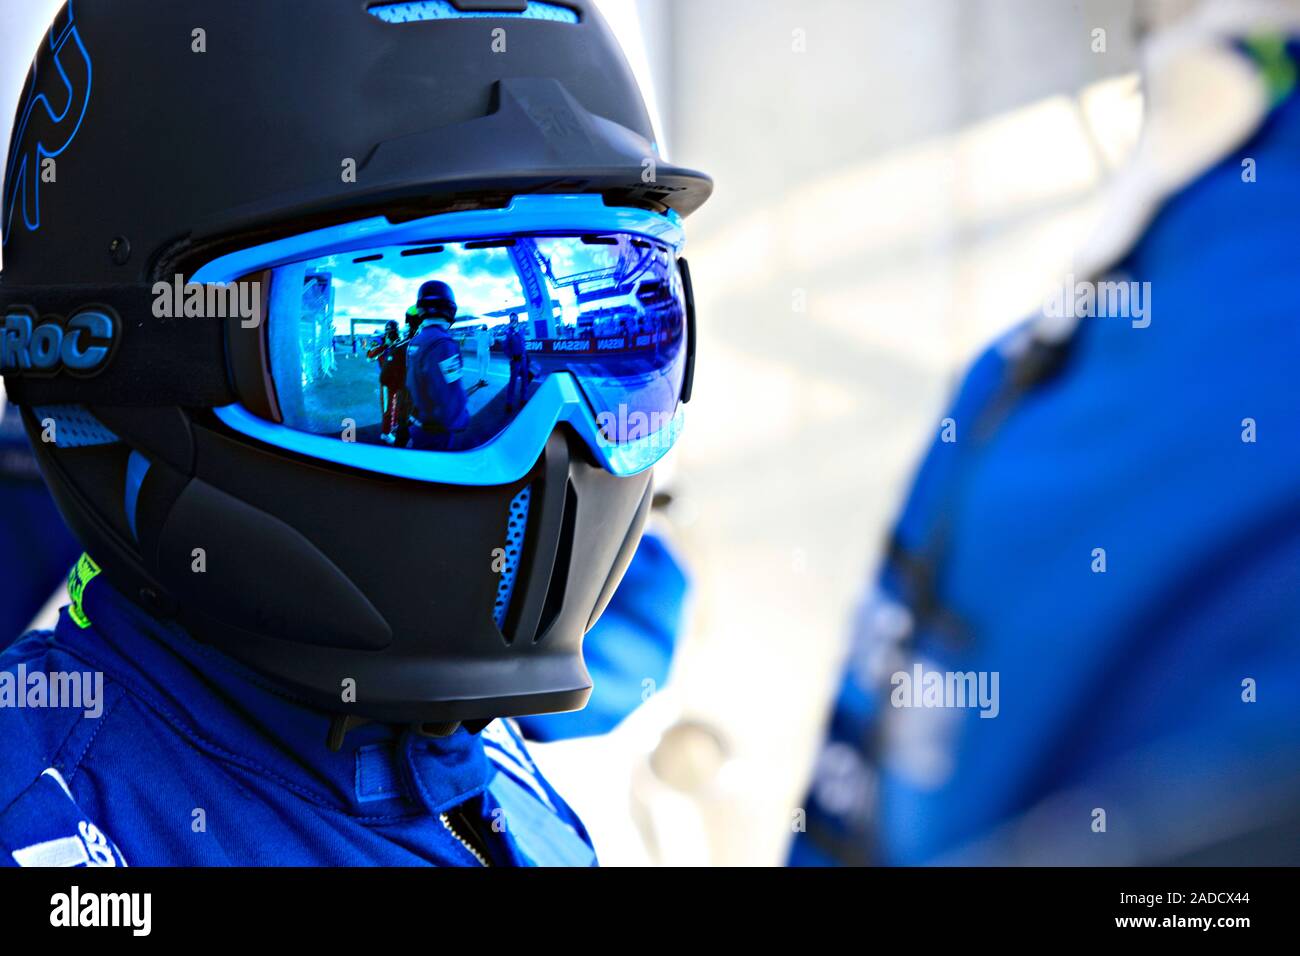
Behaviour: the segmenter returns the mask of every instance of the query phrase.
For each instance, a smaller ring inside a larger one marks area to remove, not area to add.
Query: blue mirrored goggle
[[[316,458],[402,477],[463,484],[501,484],[521,478],[534,465],[556,424],[566,421],[587,443],[602,466],[622,477],[644,470],[665,454],[680,432],[689,350],[688,288],[677,257],[684,240],[676,217],[604,204],[598,196],[517,196],[507,208],[450,213],[395,225],[382,218],[328,228],[224,256],[198,270],[195,282],[265,281],[263,332],[273,413],[257,415],[245,404],[216,409],[221,421],[252,438]]]

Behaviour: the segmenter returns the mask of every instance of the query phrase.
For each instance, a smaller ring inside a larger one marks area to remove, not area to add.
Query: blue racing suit
[[[384,724],[365,724],[348,732],[338,753],[326,748],[330,718],[173,625],[156,620],[115,592],[84,555],[68,580],[72,604],[63,609],[55,631],[29,633],[0,653],[0,864],[30,865],[593,865],[596,856],[581,822],[541,776],[512,724],[498,719],[477,735],[462,731],[437,739]]]
[[[462,384],[463,362],[460,349],[443,324],[427,320],[407,346],[407,386],[418,426],[412,429],[411,447],[429,450],[447,450],[456,433],[469,426],[468,400]]]

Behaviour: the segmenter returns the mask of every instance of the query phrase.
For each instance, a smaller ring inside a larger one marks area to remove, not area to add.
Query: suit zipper
[[[446,830],[470,853],[471,853],[481,866],[486,867],[491,866],[486,858],[467,840],[456,830],[451,821],[448,813],[444,812],[439,814],[440,821]]]

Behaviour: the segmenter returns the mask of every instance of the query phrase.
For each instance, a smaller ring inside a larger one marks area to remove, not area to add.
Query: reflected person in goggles
[[[450,450],[458,434],[469,426],[468,400],[463,384],[463,360],[459,346],[448,332],[458,311],[451,287],[436,279],[421,285],[417,304],[420,320],[419,328],[407,348],[407,389],[411,397],[414,421],[410,431],[410,448],[427,450]]]

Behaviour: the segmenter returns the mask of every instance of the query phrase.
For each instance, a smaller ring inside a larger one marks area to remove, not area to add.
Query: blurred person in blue
[[[257,47],[222,45],[198,70],[188,42],[197,0],[141,0],[127,13],[104,4],[63,6],[38,52],[19,106],[4,180],[1,369],[29,441],[48,423],[53,441],[32,444],[49,489],[82,547],[57,624],[0,647],[0,863],[22,866],[201,865],[594,865],[597,855],[584,826],[535,765],[514,718],[580,710],[593,690],[582,644],[619,589],[652,506],[652,470],[671,446],[693,383],[694,316],[682,223],[712,192],[707,175],[662,161],[655,184],[642,180],[642,157],[658,153],[635,78],[590,0],[473,12],[430,0],[359,5],[348,0],[314,0],[305,28],[300,3],[201,8],[210,36],[257,36]],[[380,384],[365,361],[321,368],[321,345],[337,338],[346,296],[363,316],[390,314],[423,286],[408,368],[436,358],[455,307],[430,275],[446,275],[464,295],[522,297],[522,270],[576,322],[609,308],[643,308],[627,281],[582,300],[556,277],[549,255],[570,257],[595,237],[614,276],[659,287],[672,347],[613,356],[557,355],[538,368],[535,392],[508,414],[499,402],[477,410],[478,431],[456,450],[393,447],[381,439]],[[619,408],[672,426],[648,436],[607,436],[599,420]],[[199,289],[207,303],[183,320],[160,318],[157,305],[173,286]],[[512,31],[508,57],[464,42],[499,19]],[[225,292],[262,305],[256,317],[211,308]],[[58,188],[43,185],[37,163],[58,152]],[[337,163],[360,143],[366,160],[357,178]],[[188,144],[166,164],[156,163],[158,141]],[[314,103],[313,136],[299,136],[302,102]],[[413,108],[411,84],[440,90]]]
[[[1137,153],[1115,182],[1112,209],[1076,260],[1075,275],[1038,316],[1003,337],[971,366],[910,491],[874,590],[859,616],[842,684],[789,857],[792,864],[1231,864],[1300,863],[1300,496],[1300,439],[1295,426],[1300,304],[1295,232],[1300,215],[1300,10],[1295,3],[1225,2],[1146,8],[1155,26],[1143,52],[1147,113]]]

